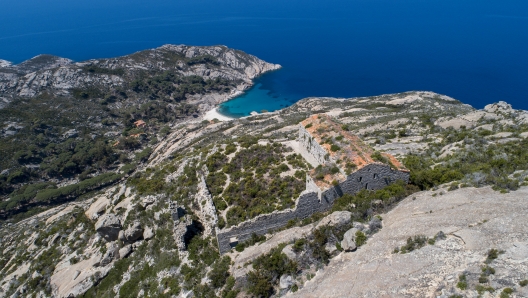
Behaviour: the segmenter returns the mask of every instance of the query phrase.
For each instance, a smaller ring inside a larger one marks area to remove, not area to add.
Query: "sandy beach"
[[[205,113],[203,120],[211,120],[216,119],[220,121],[229,121],[234,119],[236,118],[228,117],[223,115],[218,112],[216,106],[215,108]]]

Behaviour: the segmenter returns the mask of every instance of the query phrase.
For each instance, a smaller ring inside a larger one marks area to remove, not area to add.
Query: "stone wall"
[[[311,155],[316,159],[318,163],[323,164],[328,161],[328,153],[311,135],[301,124],[299,127],[299,138],[300,148],[307,151]]]
[[[252,234],[263,235],[273,230],[284,227],[291,219],[300,219],[308,217],[312,214],[320,210],[319,198],[317,192],[305,191],[299,196],[295,209],[289,209],[282,211],[276,211],[272,213],[258,216],[250,220],[246,221],[228,229],[217,231],[217,239],[220,253],[223,254],[229,251],[236,243],[246,241],[250,239]],[[236,242],[231,241],[232,238],[236,238]]]
[[[363,189],[374,190],[379,190],[396,181],[401,180],[408,184],[409,176],[409,172],[403,171],[395,170],[384,164],[376,164],[378,163],[368,165],[349,175],[346,180],[331,188],[321,191],[320,190],[319,201],[320,206],[317,211],[325,211],[330,209],[336,199],[346,194],[355,194]]]
[[[291,219],[303,219],[308,217],[317,212],[322,212],[330,209],[334,201],[345,193],[354,194],[363,189],[375,190],[380,189],[398,180],[409,181],[409,172],[395,170],[384,164],[370,164],[348,176],[346,180],[336,186],[323,191],[319,190],[310,178],[307,178],[307,189],[301,194],[297,200],[295,209],[290,209],[282,211],[276,211],[270,214],[261,215],[233,227],[223,230],[217,230],[217,237],[219,249],[221,254],[228,252],[237,243],[249,240],[252,234],[263,235],[273,230],[284,227]]]

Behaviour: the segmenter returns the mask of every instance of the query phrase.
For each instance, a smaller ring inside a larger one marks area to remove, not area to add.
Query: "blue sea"
[[[149,1],[127,0],[114,1],[28,0],[9,1],[3,0],[0,12],[0,58],[17,63],[42,53],[52,54],[77,60],[118,56],[166,44],[214,45],[221,44],[242,50],[270,62],[282,64],[283,68],[257,79],[255,86],[243,95],[224,104],[221,109],[224,114],[242,116],[254,111],[266,110],[271,111],[288,106],[302,98],[312,96],[355,97],[416,90],[428,90],[448,95],[479,108],[489,103],[505,100],[518,109],[528,109],[528,0],[497,1],[493,0],[302,0],[263,0],[259,1],[225,0],[153,0]]]

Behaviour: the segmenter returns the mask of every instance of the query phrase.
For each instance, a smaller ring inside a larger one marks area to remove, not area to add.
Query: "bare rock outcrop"
[[[146,240],[152,239],[155,235],[154,230],[152,228],[148,227],[143,231],[143,239]]]
[[[523,187],[517,191],[504,194],[494,191],[489,187],[482,188],[465,188],[447,192],[440,196],[432,196],[437,192],[427,191],[418,193],[404,200],[395,208],[383,216],[384,227],[355,252],[349,253],[342,253],[330,261],[329,265],[317,273],[316,277],[305,283],[297,293],[288,293],[288,297],[449,297],[453,295],[464,297],[479,297],[477,290],[479,285],[493,288],[497,296],[505,288],[510,287],[515,291],[510,297],[528,297],[528,288],[519,286],[519,282],[528,276],[528,230],[526,224],[528,220],[528,187]],[[407,238],[421,235],[436,239],[435,244],[427,244],[423,247],[407,253],[393,253],[394,249],[406,244]],[[487,277],[490,281],[483,284],[478,282],[484,265],[494,267],[495,273]],[[457,288],[460,274],[465,274],[467,281],[467,291]],[[487,260],[490,249],[495,249],[500,252],[495,259]],[[434,236],[445,234],[445,239]]]
[[[110,202],[108,198],[103,196],[98,199],[93,203],[85,213],[85,214],[89,219],[93,220],[97,220],[98,217],[105,212],[106,209]]]
[[[325,217],[316,225],[316,229],[325,226],[333,226],[338,227],[343,226],[350,223],[351,221],[351,212],[347,211],[337,211]]]
[[[126,243],[132,243],[137,240],[143,237],[143,233],[144,231],[140,223],[138,222],[134,222],[132,226],[123,231],[123,230],[119,232],[118,239]]]
[[[297,257],[297,256],[293,249],[293,245],[289,244],[290,245],[286,245],[282,250],[282,254],[283,252],[290,260],[294,261]]]
[[[514,111],[511,105],[503,101],[499,101],[499,102],[493,104],[489,104],[484,107],[484,111],[488,112],[489,113],[495,113],[499,112],[506,113],[511,113]]]
[[[293,280],[292,276],[288,275],[284,275],[280,277],[279,286],[282,289],[286,289],[292,286],[293,282]]]
[[[127,245],[126,245],[120,249],[119,250],[119,258],[122,258],[120,259],[127,257],[132,251],[132,246],[133,245],[129,244]]]
[[[356,234],[359,230],[355,228],[353,228],[345,232],[345,233],[341,242],[341,246],[344,251],[348,252],[352,251],[356,249],[356,244],[355,242]]]
[[[113,214],[103,214],[98,220],[95,225],[96,231],[108,241],[113,241],[118,239],[119,232],[121,229],[121,224],[119,219]]]

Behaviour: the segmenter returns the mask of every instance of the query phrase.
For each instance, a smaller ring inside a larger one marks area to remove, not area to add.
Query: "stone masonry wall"
[[[302,149],[307,151],[310,154],[316,159],[318,163],[323,164],[328,161],[328,153],[311,135],[302,125],[299,125],[299,141]]]
[[[230,239],[236,236],[237,242],[243,242],[250,239],[252,234],[263,235],[273,230],[284,227],[290,220],[307,218],[316,212],[322,212],[330,209],[334,201],[345,193],[354,194],[363,189],[375,190],[380,189],[398,180],[409,181],[409,172],[395,170],[384,164],[370,164],[348,176],[346,180],[336,186],[320,192],[316,190],[312,181],[307,178],[307,188],[298,198],[296,204],[296,208],[259,216],[233,227],[223,230],[217,230],[217,237],[219,249],[221,254],[228,252],[232,248]]]

